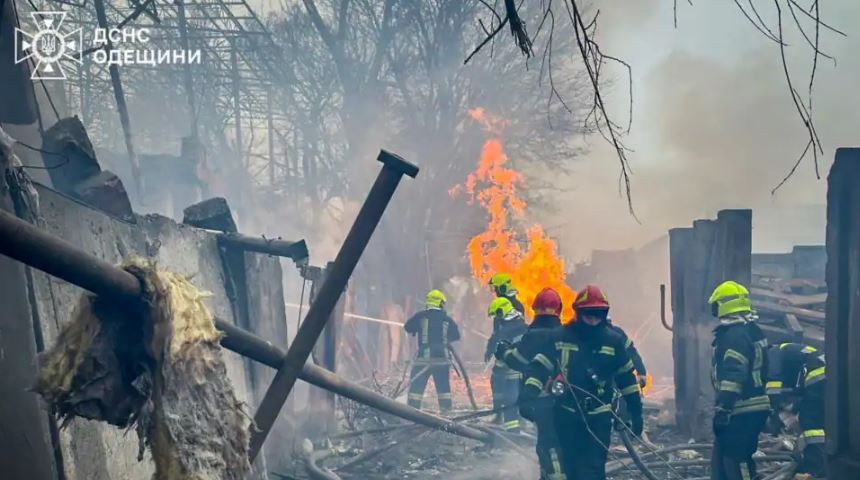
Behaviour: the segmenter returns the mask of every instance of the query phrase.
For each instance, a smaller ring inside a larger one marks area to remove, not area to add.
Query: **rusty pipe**
[[[395,191],[403,175],[416,176],[419,168],[393,154],[382,150],[377,158],[383,165],[338,254],[327,272],[324,280],[282,363],[256,411],[254,421],[257,428],[252,434],[249,453],[251,461],[255,459],[306,362],[346,286],[349,279]]]
[[[142,291],[141,285],[135,276],[105,261],[88,254],[70,243],[52,235],[0,209],[0,253],[16,260],[104,297],[130,303],[139,302]],[[362,386],[346,380],[314,364],[305,364],[298,377],[311,384],[409,421],[483,442],[490,442],[490,437],[482,432],[430,414],[399,403]],[[215,318],[215,326],[225,334],[220,344],[227,349],[273,368],[277,368],[283,364],[286,354],[271,343],[224,320]]]
[[[664,328],[669,331],[673,331],[673,326],[668,325],[666,317],[666,289],[665,284],[660,284],[660,314],[661,322]]]
[[[236,233],[222,233],[218,235],[219,245],[249,251],[290,258],[298,264],[306,264],[309,256],[308,249],[305,240],[294,241],[296,242],[277,239],[268,239],[248,236]]]

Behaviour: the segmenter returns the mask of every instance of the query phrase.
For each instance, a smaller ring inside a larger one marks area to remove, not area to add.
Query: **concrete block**
[[[219,197],[213,197],[188,207],[184,209],[184,214],[183,223],[200,228],[215,230],[234,233],[238,231],[229,206],[225,198]]]
[[[74,196],[91,206],[122,220],[134,223],[135,219],[128,195],[120,178],[111,172],[103,171],[90,177],[74,186],[73,191]]]

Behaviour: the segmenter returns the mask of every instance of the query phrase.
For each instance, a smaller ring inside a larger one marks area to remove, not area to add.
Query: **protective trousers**
[[[732,415],[729,424],[720,433],[715,436],[711,462],[711,480],[753,480],[757,478],[756,467],[753,456],[758,447],[759,436],[765,425],[769,412],[765,411]]]
[[[562,465],[562,456],[553,414],[552,397],[546,397],[546,405],[541,407],[536,413],[535,418],[535,423],[537,430],[537,436],[536,451],[540,467],[540,480],[567,480]]]
[[[564,407],[555,409],[556,425],[556,431],[561,448],[562,460],[562,469],[567,478],[571,480],[606,480],[605,468],[611,438],[612,422],[609,412],[593,415],[584,414]]]
[[[798,473],[807,473],[820,478],[826,477],[825,439],[824,418],[825,381],[821,381],[805,388],[799,404],[799,422],[802,430],[805,445],[798,468]]]
[[[491,388],[493,396],[493,409],[499,412],[496,418],[501,420],[502,428],[507,431],[518,432],[520,427],[520,420],[517,402],[519,395],[519,388],[521,376],[518,372],[508,368],[502,368],[494,367],[491,376]]]
[[[446,359],[441,359],[431,363],[416,361],[411,370],[408,403],[412,407],[420,409],[427,384],[429,379],[432,375],[437,394],[440,411],[444,412],[449,411],[452,407],[452,398],[450,386],[450,365]]]

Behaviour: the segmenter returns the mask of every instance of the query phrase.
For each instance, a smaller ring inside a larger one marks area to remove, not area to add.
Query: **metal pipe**
[[[139,302],[142,290],[138,279],[129,273],[82,251],[68,242],[51,235],[4,211],[0,211],[0,253],[21,262],[102,296],[124,302]],[[483,442],[489,442],[489,437],[481,432],[396,402],[371,390],[343,379],[313,364],[305,364],[301,370],[300,377],[304,381],[406,420]],[[220,340],[223,347],[273,368],[279,368],[283,363],[287,354],[269,342],[228,322],[215,318],[215,326],[226,335]]]
[[[218,242],[222,245],[243,250],[290,258],[297,263],[306,263],[308,259],[309,255],[308,249],[305,240],[294,241],[289,241],[278,239],[269,239],[258,237],[253,237],[235,233],[222,233],[218,235]]]
[[[426,426],[484,442],[490,442],[490,436],[467,426],[456,423],[450,420],[427,413],[401,403],[354,383],[350,382],[323,368],[311,363],[305,363],[298,375],[304,381],[350,399],[404,419]],[[278,368],[283,365],[287,354],[271,343],[230,323],[216,319],[216,327],[225,334],[220,343],[228,349],[273,368]]]
[[[669,331],[673,331],[673,326],[668,325],[666,317],[666,289],[665,284],[660,284],[660,314],[661,322],[664,328]]]
[[[296,380],[325,326],[372,234],[380,220],[403,175],[416,176],[419,168],[397,156],[382,150],[377,158],[383,165],[337,256],[329,269],[317,295],[300,327],[283,363],[280,367],[264,396],[254,418],[257,429],[252,433],[249,455],[252,462],[260,450],[283,405],[292,389]]]
[[[47,233],[7,212],[0,211],[0,253],[40,270],[79,286],[98,295],[124,302],[139,302],[142,291],[139,280],[131,274],[85,252],[65,240]]]

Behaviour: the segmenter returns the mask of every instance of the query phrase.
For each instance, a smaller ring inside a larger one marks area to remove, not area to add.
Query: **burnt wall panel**
[[[837,149],[836,159],[828,178],[828,194],[826,247],[827,251],[826,278],[828,293],[826,312],[826,346],[828,369],[826,420],[829,478],[842,479],[860,478],[860,388],[860,349],[856,348],[860,340],[860,188],[860,149]]]

